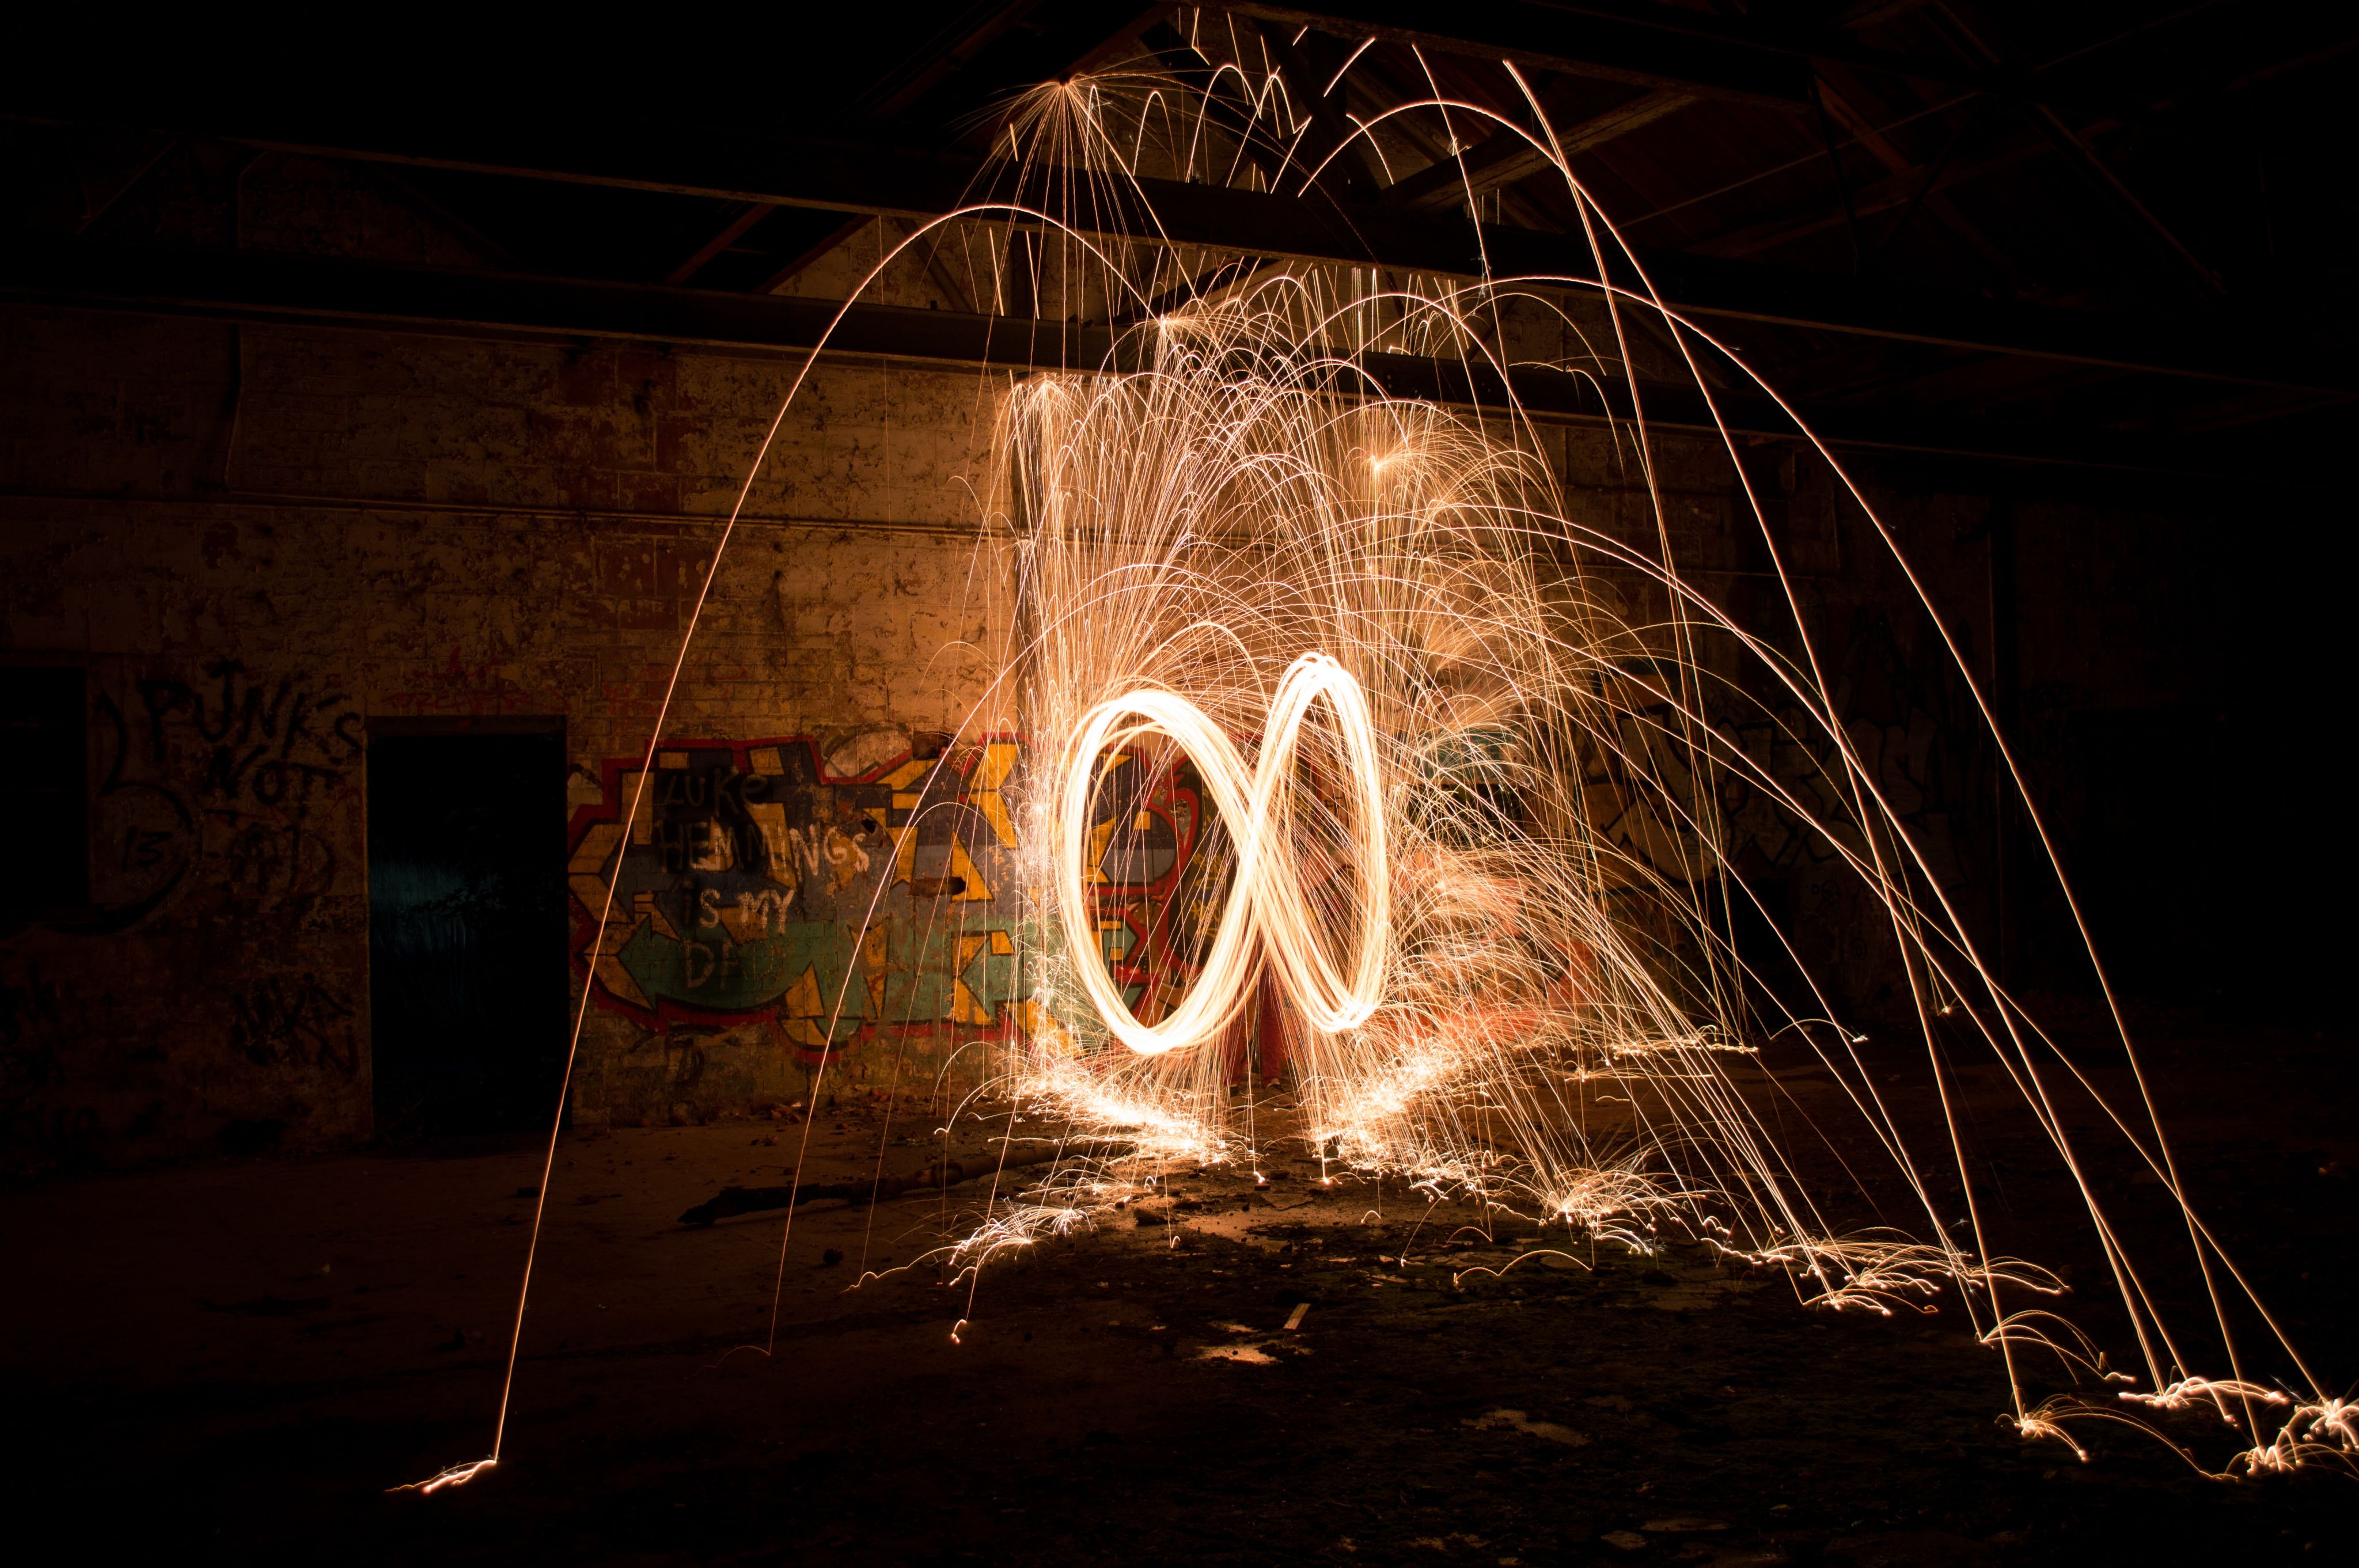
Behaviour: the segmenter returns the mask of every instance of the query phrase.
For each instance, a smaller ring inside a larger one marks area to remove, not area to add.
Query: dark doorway
[[[558,1105],[569,1022],[564,880],[564,758],[561,733],[384,733],[373,727],[367,762],[372,1021],[376,1126],[380,1136],[399,1139],[524,1130],[546,1126]]]
[[[0,860],[0,935],[10,935],[38,918],[86,914],[90,891],[84,672],[80,666],[0,666],[0,741],[9,763],[0,775],[0,818],[14,827],[8,854]]]

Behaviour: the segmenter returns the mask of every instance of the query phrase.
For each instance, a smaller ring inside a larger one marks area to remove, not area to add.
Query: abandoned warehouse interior
[[[2109,1376],[2055,1357],[2014,1373],[1956,1291],[1806,1307],[1772,1253],[1699,1225],[1623,1247],[1391,1154],[1353,1160],[1280,954],[1195,1050],[1228,1143],[1172,1145],[1024,1100],[1027,1063],[1118,1052],[1059,944],[1042,841],[1057,750],[1040,697],[1086,646],[1043,630],[1047,501],[1006,478],[1052,387],[1141,370],[1140,333],[1294,278],[1336,308],[1306,340],[1556,509],[1520,561],[1533,603],[1628,631],[1594,681],[1641,730],[1704,734],[1730,761],[1680,763],[1652,813],[1603,752],[1550,752],[1590,855],[1692,922],[1678,963],[1725,967],[1723,1074],[1781,1140],[1780,1169],[1846,1237],[1912,1222],[1851,1178],[1877,1152],[1858,1102],[1968,1172],[1927,1202],[1994,1205],[2118,1362],[2145,1320],[2108,1305],[2122,1258],[2205,1217],[2285,1343],[2347,1379],[2355,1346],[2346,836],[2332,816],[2354,385],[2349,19],[2289,5],[1664,3],[1140,6],[1025,0],[764,23],[793,91],[712,91],[684,72],[604,100],[550,86],[382,102],[249,74],[200,90],[168,69],[11,80],[0,283],[0,700],[16,842],[0,902],[0,1209],[17,1254],[7,1366],[57,1452],[10,1473],[25,1509],[136,1483],[194,1546],[360,1560],[2036,1563],[2120,1553],[2316,1561],[2355,1495],[2331,1463],[2237,1471],[2172,1429],[2044,1434],[2022,1411]],[[1108,747],[1089,802],[1093,962],[1139,1028],[1173,1017],[1204,965],[1167,931],[1237,874],[1210,760]],[[1952,1018],[1987,992],[2051,1037],[2089,1094],[2049,1113],[2075,1129],[2141,1102],[2176,1138],[2174,1166],[2073,1165]],[[1094,81],[1107,102],[1177,104],[1188,158],[1124,174],[1087,222],[1011,186]],[[1038,1146],[1113,1184],[1082,1224],[974,1250]],[[1490,718],[1453,741],[1451,810],[1536,842],[1553,817],[1506,784]],[[1974,976],[1940,974],[1850,843],[1898,848]],[[1539,279],[1433,336],[1335,325],[1506,276]],[[1794,802],[1873,796],[1878,828],[1846,841]],[[1393,881],[1403,908],[1480,834],[1462,827]],[[428,1495],[386,1491],[474,1456],[497,1422],[498,1466]],[[1076,233],[1153,289],[1075,285]],[[2136,1288],[2200,1310],[2218,1279],[2181,1263]],[[1681,620],[1767,630],[1757,679],[1740,638],[1680,643]],[[2256,1386],[2296,1378],[2237,1316]],[[1208,592],[1276,596],[1266,555]],[[1482,940],[1531,947],[1540,894]],[[1665,308],[1650,325],[1605,304],[1612,278]],[[1547,1005],[1586,1006],[1560,942]],[[1339,849],[1310,893],[1378,872]],[[1670,315],[1728,351],[1701,370]]]

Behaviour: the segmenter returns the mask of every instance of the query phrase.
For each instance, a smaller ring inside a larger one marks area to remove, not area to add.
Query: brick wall
[[[602,763],[644,748],[729,504],[797,364],[629,347],[515,344],[16,309],[5,312],[5,644],[16,657],[73,661],[89,669],[93,909],[8,935],[1,950],[7,1160],[16,1167],[163,1155],[240,1141],[342,1143],[370,1132],[364,752],[372,721],[501,715],[561,717],[574,778],[569,813],[596,791]],[[784,427],[712,591],[666,730],[669,736],[864,738],[865,756],[908,746],[908,732],[960,729],[982,690],[1005,605],[1005,560],[977,543],[965,475],[980,399],[975,377],[849,363],[821,367]]]
[[[614,763],[641,755],[725,516],[801,361],[639,344],[524,342],[11,307],[0,324],[0,654],[88,670],[92,905],[0,936],[0,1161],[18,1171],[251,1146],[347,1144],[372,1132],[365,760],[373,725],[509,715],[562,720],[571,856],[616,812]],[[777,433],[688,654],[664,738],[727,744],[690,762],[762,777],[748,743],[804,738],[813,783],[785,827],[805,848],[839,830],[861,855],[898,854],[911,793],[974,810],[991,762],[970,742],[921,782],[888,783],[940,733],[1006,730],[1013,715],[977,708],[1008,625],[1006,549],[979,541],[975,481],[1001,379],[844,359],[819,366]],[[1760,453],[1784,551],[1847,724],[1970,921],[1994,920],[1994,762],[1928,617],[1822,464]],[[2016,513],[2027,752],[2052,778],[2073,778],[2071,713],[2180,702],[2210,678],[2190,638],[2200,525],[2120,509],[2053,504]],[[743,1017],[605,989],[592,1012],[574,1108],[585,1119],[698,1116],[796,1095],[816,1060],[809,1012],[777,999]],[[145,233],[400,259],[469,260],[465,245],[351,171],[273,157],[240,169],[195,165],[109,220]],[[922,1080],[1019,1003],[978,901],[940,892],[935,915],[896,904],[905,949],[814,958],[813,979],[876,987],[867,1022],[896,1006],[929,1022],[924,1040],[847,1037],[838,1082],[853,1091]],[[1731,858],[1777,896],[1775,918],[1854,1005],[1873,1006],[1892,972],[1876,911],[1821,856],[1739,800]],[[1786,617],[1723,451],[1676,438],[1658,442],[1655,470],[1675,552],[1706,592],[1764,626]],[[1991,676],[1991,498],[1906,481],[1875,493],[1979,677]],[[1627,444],[1580,428],[1548,434],[1576,523],[1653,549],[1651,498]],[[1634,623],[1660,625],[1669,600],[1633,573],[1604,571],[1591,585]],[[800,279],[803,290],[842,289],[883,252],[879,228]],[[948,839],[919,844],[892,896],[951,885]],[[922,307],[948,287],[913,255],[885,277],[882,298]],[[978,873],[1004,925],[1011,879],[982,861]]]

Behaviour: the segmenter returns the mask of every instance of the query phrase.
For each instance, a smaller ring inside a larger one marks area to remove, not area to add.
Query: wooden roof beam
[[[441,119],[392,133],[374,118],[347,126],[207,117],[209,124],[164,127],[266,149],[369,161],[929,221],[982,200],[989,165],[971,157],[815,141],[723,142],[688,133],[668,137],[639,125],[593,131],[541,125],[470,126]],[[2359,373],[2345,362],[2280,350],[2274,339],[2204,324],[1998,302],[1877,279],[1854,280],[1663,250],[1639,253],[1668,304],[1686,313],[2103,365],[2128,371],[2349,393],[2359,392]],[[1434,213],[1144,178],[1105,192],[1073,216],[1092,232],[1151,243],[1458,276],[1480,276],[1484,258],[1497,277],[1594,278],[1594,265],[1578,235],[1470,223],[1462,212]]]
[[[810,351],[835,323],[826,348],[834,352],[1019,371],[1127,369],[1145,362],[1148,330],[927,309],[570,278],[427,267],[249,250],[107,246],[76,239],[27,236],[0,254],[0,297],[38,304],[278,323],[549,340],[623,339],[743,351]],[[2181,449],[2104,431],[1987,427],[1947,417],[1898,416],[1878,410],[1828,408],[1802,412],[1821,438],[1845,449],[2135,472],[2206,474],[2200,459]],[[1536,417],[1593,422],[1626,420],[1632,413],[1627,384],[1541,369],[1506,373],[1457,361],[1373,352],[1357,361],[1372,390],[1501,414],[1513,403]],[[1717,433],[1713,414],[1693,385],[1647,384],[1639,388],[1650,427]],[[1717,411],[1733,434],[1791,440],[1794,425],[1767,399],[1721,396]]]

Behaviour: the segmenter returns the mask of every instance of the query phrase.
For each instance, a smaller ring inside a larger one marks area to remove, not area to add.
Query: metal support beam
[[[1455,157],[1443,159],[1387,187],[1382,195],[1388,203],[1423,211],[1441,211],[1534,176],[1550,165],[1546,154],[1523,136],[1497,129]],[[1557,140],[1568,159],[1580,157],[1689,105],[1694,99],[1676,92],[1631,90],[1625,101],[1557,129]]]
[[[1810,114],[1810,82],[1821,62],[2012,97],[2017,84],[2002,74],[1951,59],[1894,54],[1864,46],[1838,29],[1789,29],[1696,9],[1633,0],[1460,0],[1443,8],[1420,0],[1312,0],[1308,5],[1275,0],[1215,0],[1225,11],[1296,27],[1310,27],[1352,38],[1375,38],[1435,51],[1466,55],[1799,114]]]
[[[1377,166],[1367,139],[1358,136],[1344,110],[1340,75],[1341,49],[1326,51],[1336,59],[1313,60],[1309,38],[1299,48],[1279,29],[1263,34],[1262,42],[1288,88],[1293,112],[1310,122],[1307,133],[1294,146],[1293,166],[1301,175],[1323,165],[1349,200],[1374,200],[1382,186]]]
[[[1293,27],[1310,27],[1353,38],[1373,38],[1446,53],[1509,61],[1531,69],[1572,74],[1788,113],[1809,112],[1809,61],[1712,38],[1688,37],[1626,21],[1574,15],[1553,7],[1488,0],[1462,0],[1442,9],[1414,0],[1347,0],[1302,5],[1238,0],[1223,9]]]
[[[600,133],[433,124],[396,134],[349,126],[266,124],[223,119],[191,133],[278,151],[927,221],[975,204],[989,191],[990,166],[973,157],[833,142],[719,143],[689,135],[669,139],[637,128]],[[1883,281],[1871,283],[1651,249],[1640,257],[1669,307],[1687,313],[2139,372],[2348,395],[2359,394],[2359,370],[2277,351],[2268,334],[2237,334],[2222,327],[1999,302]],[[1094,192],[1071,217],[1092,232],[1271,257],[1371,265],[1443,276],[1504,277],[1594,281],[1595,265],[1577,236],[1490,225],[1478,233],[1463,213],[1419,213],[1384,204],[1355,204],[1144,178]]]
[[[2203,288],[2214,296],[2225,293],[2223,280],[2157,215],[2139,198],[2086,139],[2047,105],[2028,103],[2023,106],[2033,126],[2102,199],[2117,208],[2139,233],[2160,250],[2172,265],[2181,267]],[[1945,6],[1937,15],[1937,23],[1964,52],[1995,68],[2005,64],[1997,50]]]
[[[722,230],[668,276],[666,281],[674,285],[685,284],[705,266],[776,209],[773,203],[748,203]]]
[[[741,351],[810,351],[825,338],[829,351],[1015,371],[1126,369],[1145,362],[1151,330],[943,311],[565,278],[400,265],[275,253],[211,249],[132,249],[23,236],[0,254],[0,297],[42,304],[268,322],[560,340],[617,338]],[[2107,433],[1986,428],[1951,420],[1912,423],[1865,410],[1804,411],[1819,436],[1845,449],[2200,476],[2185,450]],[[1540,418],[1591,422],[1629,419],[1627,386],[1547,370],[1496,371],[1455,361],[1374,353],[1357,362],[1367,384],[1339,384],[1342,394],[1375,391],[1500,414],[1514,406]],[[1691,385],[1641,386],[1648,425],[1658,428],[1716,432],[1712,411]],[[1795,426],[1766,401],[1722,397],[1718,414],[1734,434],[1791,439]]]

